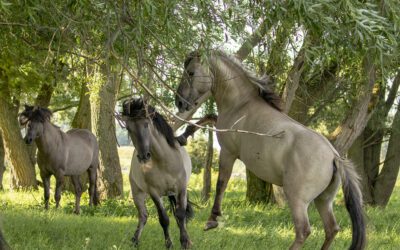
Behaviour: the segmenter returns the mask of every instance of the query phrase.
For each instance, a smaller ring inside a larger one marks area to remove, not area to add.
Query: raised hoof
[[[204,231],[205,231],[218,227],[218,222],[216,221],[208,221],[206,225],[205,226]]]
[[[171,240],[169,239],[165,241],[165,245],[167,249],[171,249],[173,246],[173,244]]]
[[[132,240],[133,245],[135,248],[138,247],[139,243],[139,240],[134,237],[130,240]]]

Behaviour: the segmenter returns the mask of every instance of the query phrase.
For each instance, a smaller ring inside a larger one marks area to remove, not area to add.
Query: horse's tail
[[[190,125],[185,129],[184,133],[177,137],[176,138],[179,143],[181,146],[185,146],[187,143],[187,139],[189,136],[193,136],[194,133],[199,129],[200,129],[197,125],[203,126],[209,124],[215,126],[218,116],[214,114],[207,114],[196,123],[196,125]]]
[[[366,229],[365,222],[362,205],[363,201],[362,194],[359,185],[359,177],[355,170],[354,164],[350,160],[342,158],[337,157],[334,162],[335,166],[338,168],[342,181],[342,185],[345,201],[346,208],[350,216],[352,224],[352,241],[351,245],[349,249],[354,250],[364,249],[366,245]]]
[[[192,202],[190,201],[188,196],[187,195],[187,200],[186,213],[185,213],[187,221],[193,218],[194,216],[194,212],[192,206]],[[175,217],[176,213],[176,205],[177,203],[175,195],[169,195],[168,197],[170,202],[172,211]]]

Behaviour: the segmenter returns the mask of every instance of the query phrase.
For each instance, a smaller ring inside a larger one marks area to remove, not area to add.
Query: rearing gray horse
[[[50,120],[52,114],[49,109],[25,105],[25,110],[20,114],[19,119],[21,125],[27,126],[27,132],[25,138],[26,143],[30,144],[35,141],[38,148],[37,160],[44,187],[44,192],[45,208],[49,209],[50,183],[50,178],[53,174],[56,179],[56,188],[55,195],[56,207],[59,207],[64,176],[70,176],[75,189],[75,213],[80,214],[80,201],[82,190],[80,176],[87,170],[89,177],[89,194],[90,196],[89,205],[97,205],[99,202],[96,185],[97,177],[97,171],[99,164],[98,156],[99,154],[99,149],[97,141],[95,137],[89,130],[83,129],[72,129],[65,133],[58,127],[52,124]]]
[[[218,226],[217,217],[221,215],[221,206],[222,198],[231,174],[233,165],[236,159],[243,161],[247,168],[260,178],[271,183],[282,186],[287,198],[294,222],[296,237],[290,249],[300,249],[311,231],[307,211],[309,205],[313,200],[322,218],[326,236],[322,249],[328,249],[339,229],[333,213],[332,204],[341,180],[343,187],[346,206],[351,218],[353,231],[352,242],[350,249],[364,249],[366,240],[365,229],[362,207],[362,197],[359,186],[358,177],[351,162],[341,157],[325,137],[293,120],[282,112],[279,107],[279,98],[270,90],[266,81],[255,76],[244,68],[238,60],[219,51],[212,51],[201,60],[198,53],[191,53],[184,64],[184,70],[176,98],[176,104],[180,112],[188,111],[205,96],[212,94],[216,101],[218,112],[218,119],[216,127],[220,129],[238,129],[267,134],[271,136],[260,136],[249,133],[217,133],[218,139],[221,146],[219,173],[214,204],[205,229],[210,229]]]

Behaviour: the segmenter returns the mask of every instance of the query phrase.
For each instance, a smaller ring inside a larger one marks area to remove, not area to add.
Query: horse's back
[[[260,102],[243,109],[235,116],[240,117],[245,116],[245,118],[236,123],[233,128],[267,134],[269,136],[262,136],[249,133],[226,133],[218,137],[222,137],[222,141],[221,145],[225,148],[231,149],[231,154],[236,154],[255,175],[264,180],[281,186],[284,185],[285,179],[293,175],[302,176],[306,179],[315,178],[315,174],[323,174],[322,179],[327,178],[331,178],[333,160],[335,156],[334,149],[327,140],[323,136],[293,120],[284,114],[274,109],[264,102]],[[232,119],[224,124],[221,128],[231,127],[235,120]]]
[[[96,137],[89,130],[85,129],[71,129],[65,133],[65,142],[68,156],[67,161],[66,175],[77,175],[81,174],[89,168],[90,166],[97,167],[98,163],[99,148]]]

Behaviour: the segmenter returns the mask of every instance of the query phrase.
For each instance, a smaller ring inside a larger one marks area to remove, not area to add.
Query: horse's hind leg
[[[184,249],[189,249],[192,245],[192,243],[189,238],[186,228],[186,218],[187,198],[187,191],[185,187],[178,195],[178,199],[177,200],[175,217],[180,230],[180,236],[181,248]]]
[[[332,204],[332,200],[328,200],[320,199],[316,198],[315,203],[316,207],[322,219],[324,225],[325,235],[325,240],[321,249],[329,249],[330,246],[340,228],[337,223],[335,217],[333,213]]]
[[[225,150],[223,148],[220,153],[219,162],[219,171],[217,183],[216,188],[216,193],[214,202],[212,210],[204,230],[207,230],[218,227],[217,217],[222,215],[221,210],[221,205],[224,193],[231,175],[234,162],[235,162],[236,158]]]
[[[146,193],[137,191],[133,192],[132,191],[133,200],[134,198],[134,203],[138,211],[138,223],[137,228],[132,239],[133,243],[135,247],[138,246],[140,237],[143,229],[147,221],[148,214],[147,213],[146,204],[145,206]]]
[[[324,227],[325,233],[325,240],[323,245],[321,249],[329,249],[330,246],[340,228],[336,221],[333,211],[333,200],[337,192],[338,188],[340,184],[339,178],[334,175],[333,179],[327,189],[314,200],[315,205],[322,219]]]
[[[288,197],[288,201],[291,211],[295,228],[296,237],[290,248],[291,250],[295,250],[300,249],[311,232],[308,216],[307,212],[308,204],[305,202],[299,199],[292,199],[295,197]]]
[[[74,186],[75,192],[75,211],[73,211],[77,214],[80,214],[80,202],[82,191],[82,187],[79,175],[75,175],[70,177]]]
[[[89,183],[89,198],[90,196],[89,202],[89,206],[91,206],[94,204],[95,206],[98,205],[98,200],[96,187],[97,175],[97,167],[92,166],[88,169]]]
[[[165,244],[167,249],[170,249],[172,246],[172,242],[170,238],[169,231],[169,218],[164,208],[161,200],[160,197],[159,197],[155,195],[151,195],[151,197],[157,209],[160,225],[162,226],[164,234],[165,240]]]

